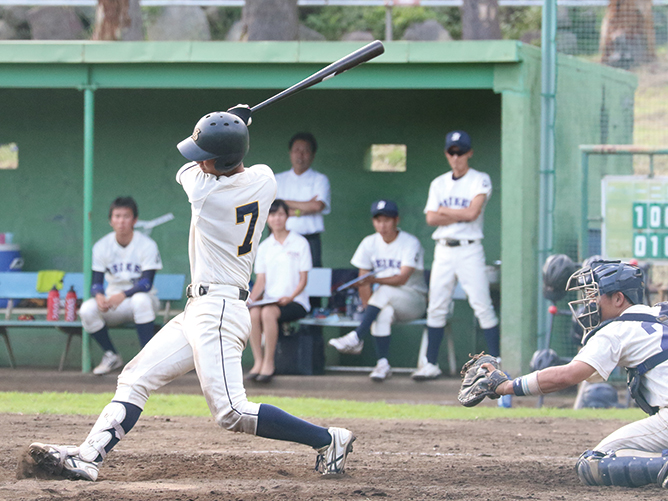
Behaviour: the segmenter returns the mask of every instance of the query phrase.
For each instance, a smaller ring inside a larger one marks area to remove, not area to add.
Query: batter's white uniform
[[[385,337],[391,335],[391,324],[396,321],[409,321],[424,317],[425,312],[427,288],[424,276],[424,251],[418,239],[409,233],[400,230],[397,236],[391,243],[386,243],[380,233],[375,233],[364,238],[358,247],[351,261],[351,265],[364,270],[373,270],[384,269],[374,276],[378,278],[385,278],[398,275],[402,266],[408,266],[415,269],[406,283],[401,286],[395,286],[379,284],[370,297],[368,304],[376,307],[381,310],[371,327],[371,334],[377,337]]]
[[[125,248],[117,242],[115,233],[111,232],[96,242],[92,252],[92,271],[104,273],[107,286],[105,293],[107,297],[132,288],[144,271],[162,269],[162,263],[157,244],[149,237],[135,230],[131,241]],[[87,332],[96,333],[106,325],[111,326],[132,322],[139,324],[153,322],[159,309],[159,300],[154,286],[148,293],[138,292],[127,298],[116,308],[103,313],[99,310],[95,298],[91,298],[83,303],[79,312],[83,327]]]
[[[251,324],[245,301],[240,299],[240,290],[247,291],[252,265],[271,204],[276,194],[276,181],[270,168],[265,165],[256,165],[229,177],[204,174],[195,162],[183,166],[177,174],[177,180],[182,186],[191,204],[192,214],[189,242],[189,252],[193,289],[197,295],[201,286],[208,287],[208,292],[188,300],[185,311],[170,321],[125,368],[119,377],[115,400],[132,403],[142,409],[151,392],[193,369],[197,372],[202,390],[212,414],[219,425],[229,430],[255,434],[259,404],[248,403],[243,385],[241,355],[250,334]]]
[[[485,270],[485,258],[482,243],[483,235],[484,205],[477,219],[470,222],[459,222],[444,226],[438,226],[431,236],[436,242],[429,286],[429,304],[427,312],[427,326],[439,328],[445,326],[447,315],[450,309],[455,288],[458,280],[467,295],[469,302],[483,330],[497,326],[499,322],[494,310],[489,291],[489,283]],[[476,196],[481,194],[485,195],[487,202],[491,196],[492,184],[488,174],[469,168],[465,175],[454,180],[452,171],[439,176],[431,183],[427,203],[423,213],[435,212],[442,206],[454,209],[466,209]],[[456,241],[460,244],[456,246],[446,245],[448,241]]]
[[[289,296],[296,290],[300,280],[300,272],[308,272],[312,267],[311,254],[308,241],[298,233],[290,231],[283,243],[278,242],[272,233],[260,244],[255,263],[255,274],[261,273],[266,275],[263,299],[278,299],[282,297]],[[304,307],[306,312],[310,311],[309,295],[305,289],[295,297],[293,301]]]
[[[650,357],[668,348],[668,328],[654,323],[631,321],[615,321],[604,327],[595,333],[574,359],[588,364],[597,371],[586,381],[593,383],[606,381],[615,367],[636,367]],[[646,373],[642,378],[642,392],[649,404],[661,408],[657,414],[624,426],[601,441],[594,449],[601,452],[608,453],[624,449],[630,449],[654,452],[661,452],[668,449],[668,362],[664,362]],[[633,305],[622,313],[640,313],[660,316],[660,306]]]

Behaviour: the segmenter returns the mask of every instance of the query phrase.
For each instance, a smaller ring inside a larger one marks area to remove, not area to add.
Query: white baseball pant
[[[114,400],[131,403],[143,409],[146,401],[152,392],[193,369],[197,372],[201,387],[212,415],[220,426],[229,430],[255,434],[259,404],[248,402],[243,384],[241,356],[250,334],[251,326],[250,315],[245,302],[239,299],[239,289],[232,286],[211,284],[206,295],[192,298],[187,302],[185,311],[174,318],[158,332],[132,361],[128,363],[120,375]]]
[[[426,309],[426,296],[412,288],[380,285],[373,293],[369,300],[368,304],[376,307],[381,310],[371,326],[371,335],[378,337],[385,337],[391,334],[391,324],[398,321],[403,322],[419,319],[423,317]]]
[[[427,311],[427,327],[442,327],[446,325],[446,320],[452,301],[453,294],[458,280],[467,296],[469,303],[478,319],[481,328],[486,329],[494,327],[499,324],[492,302],[489,289],[489,282],[485,269],[485,258],[483,246],[478,242],[472,244],[450,247],[437,242],[435,246],[434,257],[430,278],[429,295],[429,303]]]
[[[635,422],[628,424],[617,430],[601,441],[593,450],[607,453],[615,452],[621,449],[629,449],[660,453],[668,448],[668,408],[661,408],[657,414]]]
[[[159,310],[159,300],[156,295],[145,293],[136,293],[126,299],[116,308],[102,313],[98,308],[95,298],[91,298],[85,301],[81,306],[79,313],[83,327],[87,332],[94,333],[102,329],[105,325],[110,326],[120,325],[131,322],[138,324],[145,324],[154,321]]]

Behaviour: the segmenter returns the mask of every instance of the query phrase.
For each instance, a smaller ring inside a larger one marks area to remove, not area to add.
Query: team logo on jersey
[[[194,141],[197,141],[200,133],[201,133],[201,130],[199,128],[195,128],[193,133],[192,136],[191,136]]]

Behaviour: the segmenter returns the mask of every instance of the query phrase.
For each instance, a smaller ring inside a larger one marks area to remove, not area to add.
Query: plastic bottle
[[[345,313],[347,318],[353,318],[355,311],[355,291],[352,289],[348,289],[345,302],[346,306],[346,310]]]
[[[65,299],[65,321],[72,322],[76,321],[76,308],[77,296],[73,285],[67,293]]]
[[[48,295],[47,300],[47,320],[52,321],[58,321],[60,312],[60,297],[59,293],[57,289],[54,285]]]

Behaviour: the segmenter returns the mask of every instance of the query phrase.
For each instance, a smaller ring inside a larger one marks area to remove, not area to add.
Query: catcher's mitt
[[[498,386],[502,383],[509,380],[509,377],[499,369],[497,358],[482,352],[474,356],[462,367],[461,374],[463,378],[460,390],[458,394],[458,399],[461,404],[467,407],[471,407],[477,405],[486,397],[497,400],[500,396],[495,391]],[[494,367],[494,371],[489,371],[485,368],[480,367],[485,363],[489,363]]]

